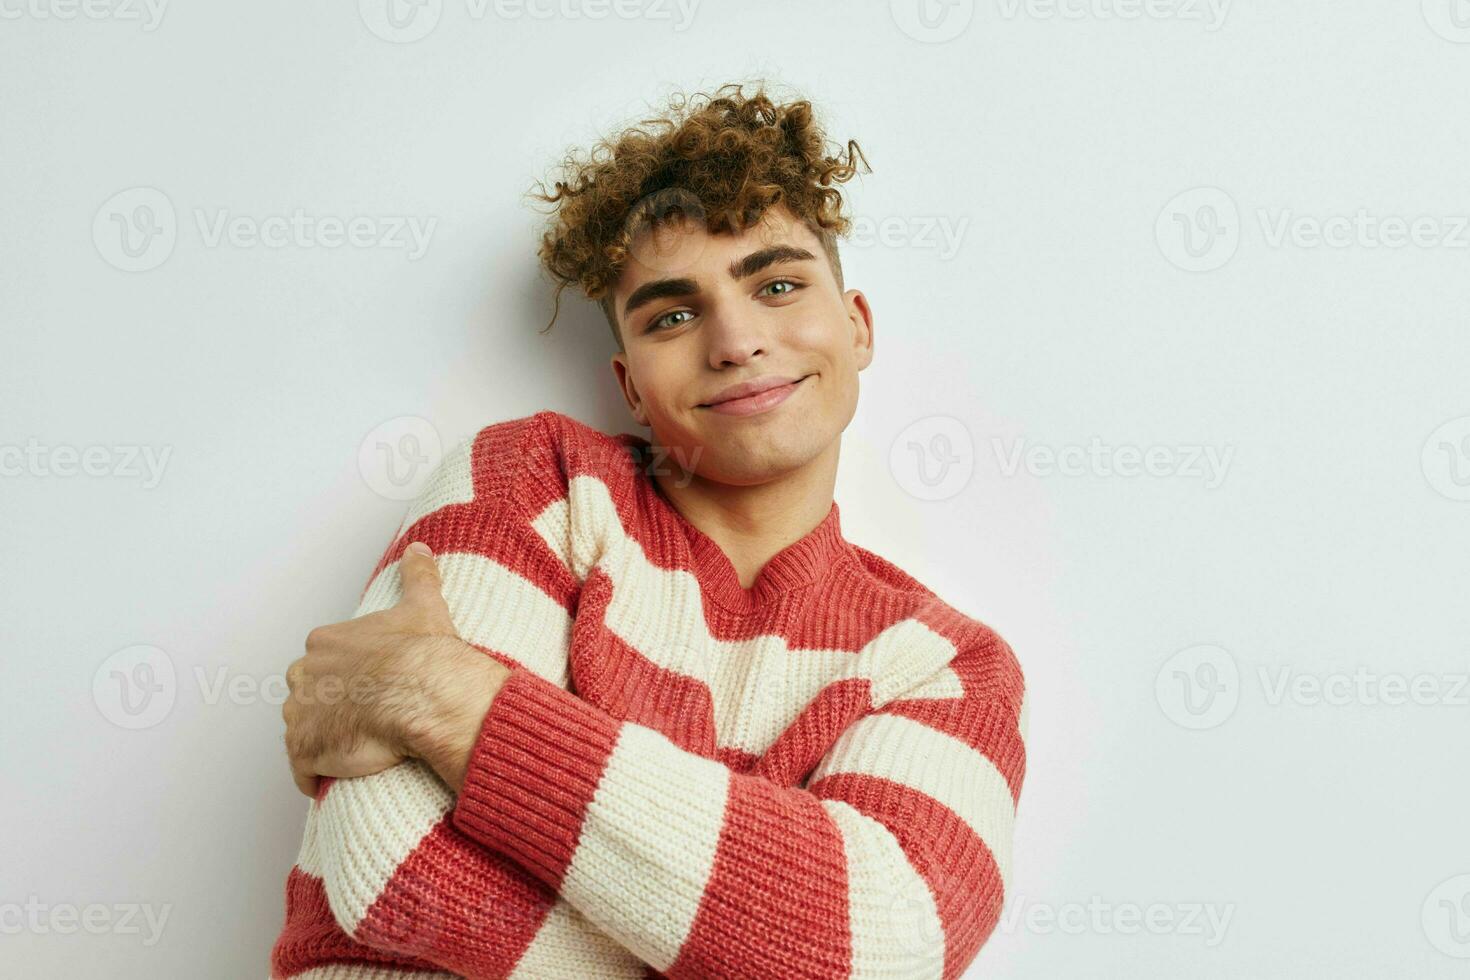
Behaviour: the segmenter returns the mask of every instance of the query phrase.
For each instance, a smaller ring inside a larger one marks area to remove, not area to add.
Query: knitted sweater
[[[547,411],[485,427],[443,459],[376,566],[354,616],[390,607],[401,595],[397,560],[414,539],[432,546],[459,637],[513,669],[485,716],[458,797],[417,759],[367,777],[322,781],[285,887],[286,923],[271,952],[271,977],[328,980],[447,977],[586,978],[617,977],[957,977],[997,924],[1009,874],[1012,828],[1025,765],[1022,672],[1009,646],[987,626],[958,612],[892,564],[843,538],[836,502],[819,526],[772,557],[748,590],[719,546],[676,510],[648,473],[662,462],[639,435],[607,435],[563,414]]]

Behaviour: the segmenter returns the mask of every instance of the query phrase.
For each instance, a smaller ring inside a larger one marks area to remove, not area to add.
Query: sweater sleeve
[[[908,694],[858,713],[801,786],[783,787],[683,749],[653,729],[619,719],[526,670],[515,671],[493,701],[481,727],[454,814],[455,824],[495,852],[511,857],[627,948],[668,977],[958,977],[997,924],[1009,873],[1013,821],[1024,772],[1022,676],[1008,645],[988,631],[975,645],[961,648],[943,672]]]
[[[490,852],[456,828],[449,817],[454,795],[426,764],[410,759],[381,773],[349,779],[327,779],[309,808],[301,851],[287,878],[287,922],[270,956],[272,978],[337,976],[330,970],[361,969],[341,977],[643,977],[646,967],[549,888],[504,856]],[[567,648],[577,584],[563,559],[558,536],[566,529],[555,505],[537,511],[545,520],[533,523],[521,482],[553,504],[566,491],[540,421],[534,416],[488,427],[444,458],[412,505],[366,587],[353,618],[392,606],[402,594],[397,564],[408,543],[422,539],[435,550],[445,597],[460,637],[508,666],[559,689],[568,683]]]

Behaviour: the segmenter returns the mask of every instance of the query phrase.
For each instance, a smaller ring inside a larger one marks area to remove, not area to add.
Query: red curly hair
[[[563,289],[573,285],[601,305],[620,350],[623,343],[611,297],[635,236],[673,220],[702,220],[709,234],[741,231],[758,221],[769,207],[783,203],[818,236],[840,289],[843,281],[836,238],[850,232],[850,219],[842,213],[843,196],[832,184],[845,182],[857,174],[856,159],[872,172],[855,139],[847,142],[845,155],[829,155],[827,139],[808,100],[774,103],[760,84],[747,96],[742,83],[728,83],[711,94],[671,95],[668,113],[601,140],[585,155],[569,151],[550,194],[539,180],[537,198],[554,206],[537,254],[557,286],[552,319],[542,332],[554,325]]]

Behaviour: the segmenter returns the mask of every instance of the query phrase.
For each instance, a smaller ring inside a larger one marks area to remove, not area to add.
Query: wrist
[[[492,658],[456,638],[452,644],[442,644],[427,652],[420,676],[423,681],[423,698],[407,727],[405,738],[409,754],[422,759],[458,794],[486,714],[510,670]]]

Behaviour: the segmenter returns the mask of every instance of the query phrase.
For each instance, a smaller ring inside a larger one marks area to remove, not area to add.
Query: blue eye
[[[682,309],[671,311],[650,322],[644,333],[652,333],[678,324],[669,322],[669,318],[684,314],[690,316],[695,315],[689,310]],[[767,293],[767,295],[785,295],[806,288],[804,284],[791,280],[781,279],[772,281],[761,288],[760,292],[764,293],[773,287],[783,285],[791,288],[778,293]]]
[[[661,328],[664,323],[668,318],[681,313],[691,313],[687,310],[675,310],[651,322],[647,332],[653,332]]]

